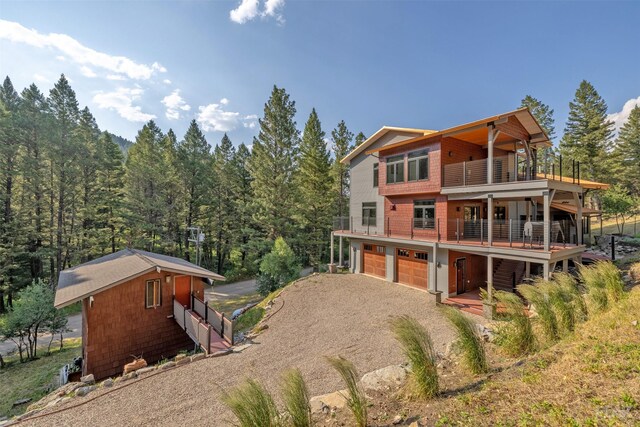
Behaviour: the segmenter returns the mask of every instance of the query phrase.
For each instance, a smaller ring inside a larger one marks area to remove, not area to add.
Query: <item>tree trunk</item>
[[[1,289],[0,292],[0,314],[5,313],[6,310],[4,302],[4,293]]]
[[[63,214],[65,206],[65,199],[64,195],[65,189],[65,175],[64,166],[62,166],[60,171],[58,203],[57,216],[56,251],[56,279],[58,278],[62,270],[63,242],[63,222],[64,218]]]

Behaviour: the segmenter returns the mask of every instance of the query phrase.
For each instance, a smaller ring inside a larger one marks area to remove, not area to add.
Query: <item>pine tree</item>
[[[124,156],[118,144],[114,142],[108,132],[103,132],[99,139],[97,149],[98,168],[96,172],[96,214],[97,242],[96,246],[100,249],[100,255],[111,252],[115,252],[123,246],[123,238],[122,234],[124,225],[123,221],[124,209]]]
[[[555,137],[555,121],[553,117],[554,110],[537,99],[527,94],[521,101],[521,107],[527,107],[531,113],[541,126],[551,142]],[[553,147],[538,150],[537,155],[537,161],[539,166],[542,166],[551,162],[553,158]]]
[[[569,158],[580,162],[580,172],[582,178],[605,182],[610,180],[608,171],[610,166],[609,155],[614,124],[607,120],[607,105],[592,85],[586,81],[582,81],[575,94],[574,100],[569,105],[570,109],[564,135],[560,143],[560,152],[566,159],[565,164],[569,165]]]
[[[325,140],[325,134],[322,130],[320,121],[314,108],[305,126],[300,146],[300,155],[299,168],[296,178],[299,195],[298,215],[301,228],[305,231],[301,244],[306,250],[306,254],[312,265],[319,265],[324,259],[331,226],[332,201],[330,197],[332,182],[330,173],[331,169],[330,157]]]
[[[264,108],[264,117],[259,120],[260,130],[258,137],[254,138],[250,166],[250,170],[253,178],[252,185],[254,193],[255,210],[254,219],[263,228],[266,239],[273,240],[278,236],[289,237],[292,231],[291,218],[295,208],[296,196],[293,178],[297,167],[297,160],[299,141],[299,135],[294,118],[296,113],[295,102],[290,100],[285,89],[274,86],[271,96]]]
[[[620,130],[617,140],[616,149],[616,158],[620,160],[621,168],[620,180],[628,191],[640,197],[640,105],[636,105],[631,111],[627,120]]]
[[[164,184],[162,190],[162,197],[164,201],[164,214],[163,251],[173,256],[183,256],[184,242],[184,202],[185,196],[182,183],[181,175],[179,171],[178,146],[177,138],[172,129],[169,129],[166,136],[162,139],[161,146],[162,163],[164,171]]]
[[[331,169],[332,177],[334,182],[333,186],[334,202],[334,214],[340,218],[347,215],[349,203],[349,166],[340,162],[346,156],[347,156],[352,147],[353,133],[349,131],[343,119],[331,133],[332,137],[332,143],[334,155],[334,161]]]
[[[252,243],[255,239],[256,235],[256,227],[253,220],[252,214],[253,214],[252,204],[253,198],[252,179],[249,168],[251,153],[245,144],[240,144],[233,159],[233,168],[236,193],[234,200],[234,210],[236,222],[236,229],[237,235],[236,240],[236,244],[241,256],[240,260],[241,264],[241,270],[245,270],[249,273],[253,272],[254,266],[248,263],[248,255],[252,247]]]

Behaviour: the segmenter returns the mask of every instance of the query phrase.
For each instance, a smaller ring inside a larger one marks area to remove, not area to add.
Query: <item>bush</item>
[[[309,392],[299,369],[292,369],[284,373],[281,387],[283,400],[291,421],[291,424],[295,427],[307,427],[311,426],[311,410],[309,402]]]
[[[275,242],[272,251],[261,260],[259,275],[257,279],[258,291],[261,295],[265,296],[292,281],[300,277],[301,266],[297,260],[293,251],[287,244],[283,238],[279,237]]]
[[[397,339],[400,343],[404,353],[411,365],[409,392],[419,398],[430,398],[435,396],[438,392],[439,384],[438,386],[437,360],[431,339],[427,330],[414,319],[408,316],[399,316],[391,320],[391,328]]]
[[[348,407],[351,411],[359,427],[365,427],[367,424],[367,402],[365,392],[358,386],[358,374],[353,364],[340,356],[334,358],[326,357],[329,363],[339,374],[347,386],[348,396],[344,396]]]
[[[494,293],[496,299],[506,311],[505,315],[510,321],[500,327],[496,330],[497,336],[496,343],[508,354],[512,356],[520,356],[535,352],[536,348],[536,340],[531,321],[524,309],[523,302],[516,294],[502,291],[498,291]]]
[[[461,350],[463,355],[463,360],[468,369],[474,374],[484,373],[488,371],[488,367],[484,343],[474,322],[458,310],[452,307],[443,308],[445,316],[455,329],[457,333],[457,344]]]
[[[244,383],[240,385],[228,393],[224,392],[221,400],[234,414],[242,427],[277,427],[282,425],[273,397],[269,393],[261,384],[251,379],[247,379]]]

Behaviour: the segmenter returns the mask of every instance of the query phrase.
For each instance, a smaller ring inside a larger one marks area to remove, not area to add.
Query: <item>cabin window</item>
[[[419,229],[435,229],[435,200],[418,200],[414,202],[414,228]]]
[[[428,166],[429,161],[428,156],[428,150],[422,150],[415,152],[409,153],[408,158],[408,181],[413,181],[424,180],[428,179]]]
[[[376,162],[373,166],[373,188],[378,187],[379,181],[379,164],[377,163]]]
[[[162,299],[161,296],[161,282],[159,278],[155,280],[150,280],[146,281],[146,308],[152,308],[161,306]]]
[[[409,250],[403,249],[398,249],[397,251],[397,255],[401,257],[409,257]]]
[[[428,261],[427,260],[427,253],[425,252],[415,252],[414,254],[414,258],[418,260]]]
[[[386,183],[389,184],[404,182],[404,155],[400,155],[387,158],[386,163],[386,171],[387,175],[386,179]]]
[[[362,205],[362,226],[376,226],[376,202],[364,202]]]

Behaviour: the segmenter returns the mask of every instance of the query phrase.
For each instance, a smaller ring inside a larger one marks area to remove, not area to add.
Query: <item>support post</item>
[[[339,266],[342,267],[343,265],[343,237],[341,234],[339,237]]]
[[[493,181],[493,168],[494,134],[494,125],[490,124],[488,127],[488,147],[487,170],[487,183],[492,185]]]
[[[573,193],[574,200],[576,204],[577,208],[576,213],[576,241],[577,245],[581,245],[583,242],[582,218],[582,204],[580,195],[577,193]]]
[[[513,243],[512,236],[512,218],[510,218],[509,221],[509,246],[512,247],[512,241]]]
[[[550,263],[547,261],[546,260],[543,264],[543,279],[548,281],[550,278]]]
[[[330,264],[333,265],[334,263],[334,232],[331,232],[330,243]]]
[[[494,207],[493,204],[493,195],[489,194],[487,199],[488,205],[488,210],[487,214],[488,218],[488,237],[487,235],[488,246],[492,246],[493,240]]]
[[[429,292],[432,298],[435,303],[441,303],[441,295],[442,293],[438,291],[437,280],[437,259],[438,245],[436,242],[433,246],[433,255],[429,258],[428,285]]]
[[[551,203],[549,191],[545,191],[543,194],[543,206],[544,212],[543,216],[544,232],[544,250],[549,252],[550,248],[550,238],[551,230],[550,225],[551,227],[550,214],[550,201]]]
[[[562,269],[563,267],[563,272],[567,273],[568,271],[568,265],[569,259],[565,259],[561,262],[563,262]]]
[[[458,218],[456,218],[456,240],[458,244],[460,240],[460,219]]]
[[[483,314],[485,318],[489,319],[493,319],[495,315],[495,305],[493,301],[493,259],[492,255],[487,255],[487,300],[483,302]]]
[[[525,278],[530,278],[531,264],[529,261],[526,261],[525,264]]]

